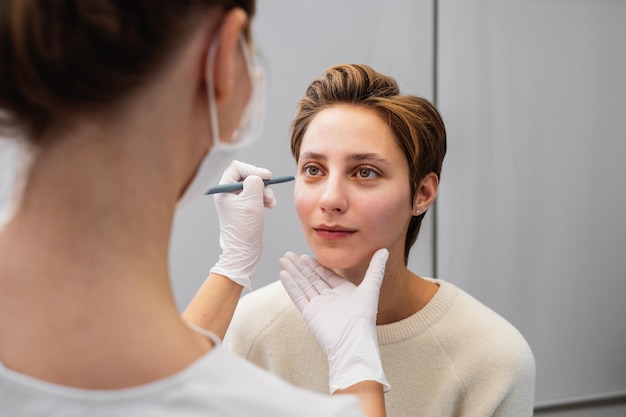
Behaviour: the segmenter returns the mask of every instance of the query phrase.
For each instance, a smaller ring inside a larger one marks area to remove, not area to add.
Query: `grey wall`
[[[17,166],[17,148],[14,143],[6,139],[0,137],[0,207],[3,207],[8,198],[13,187],[13,183]]]
[[[568,416],[626,416],[626,304],[623,300],[626,295],[626,183],[622,165],[626,152],[626,2],[605,0],[505,0],[441,1],[439,9],[438,78],[438,104],[445,118],[449,135],[449,147],[438,205],[438,270],[441,277],[453,280],[514,323],[526,337],[534,351],[537,363],[537,414]],[[568,403],[600,404],[603,398],[618,404],[569,410]]]

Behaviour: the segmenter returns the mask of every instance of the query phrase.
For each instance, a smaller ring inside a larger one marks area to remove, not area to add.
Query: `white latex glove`
[[[243,190],[238,193],[220,193],[215,195],[214,199],[220,224],[220,244],[222,252],[217,263],[210,271],[227,277],[238,284],[250,289],[250,280],[256,269],[262,251],[264,220],[264,208],[275,208],[277,203],[272,189],[264,186],[262,179],[267,179],[271,177],[271,172],[267,169],[261,168],[234,160],[225,171],[220,181],[221,184],[243,181]]]
[[[310,330],[327,355],[329,363],[329,387],[331,394],[339,389],[343,389],[362,381],[377,381],[383,385],[385,392],[391,389],[382,367],[376,330],[376,320],[379,295],[389,251],[380,248],[373,256],[363,281],[358,287],[321,265],[313,258],[307,255],[299,256],[289,251],[278,261],[281,268],[280,279],[292,300],[301,313]]]

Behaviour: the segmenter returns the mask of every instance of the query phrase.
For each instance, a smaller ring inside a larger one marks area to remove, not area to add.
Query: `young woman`
[[[0,227],[0,416],[241,416],[248,415],[297,416],[362,416],[356,397],[344,395],[333,398],[297,388],[229,353],[219,343],[245,284],[250,278],[260,257],[264,207],[272,207],[276,200],[260,179],[270,177],[270,171],[235,161],[225,172],[222,182],[245,180],[242,193],[222,195],[217,199],[223,252],[203,288],[210,297],[207,332],[186,323],[178,314],[169,283],[168,246],[176,207],[213,184],[212,174],[221,174],[227,151],[254,137],[242,135],[248,125],[241,115],[255,115],[249,104],[257,83],[251,57],[249,22],[255,9],[253,0],[0,0],[0,126],[2,133],[16,138],[26,155],[9,208]],[[344,391],[356,393],[367,416],[385,416],[382,385],[356,376]]]
[[[323,392],[329,389],[328,367],[323,343],[317,335],[320,329],[337,327],[334,322],[351,310],[336,303],[323,319],[311,324],[310,315],[321,308],[314,299],[334,287],[350,287],[360,284],[372,256],[382,247],[389,251],[378,307],[376,331],[385,375],[392,389],[385,394],[388,416],[531,416],[534,396],[534,359],[528,344],[514,327],[497,314],[448,281],[420,276],[407,268],[408,253],[417,238],[422,220],[437,195],[442,164],[446,150],[446,136],[443,121],[434,106],[422,98],[401,94],[394,80],[363,65],[342,65],[329,69],[309,86],[293,122],[291,147],[298,166],[293,196],[303,232],[316,259],[289,253],[281,261],[281,283],[277,282],[246,295],[239,304],[226,340],[233,351],[299,386]],[[354,301],[349,297],[340,302]]]

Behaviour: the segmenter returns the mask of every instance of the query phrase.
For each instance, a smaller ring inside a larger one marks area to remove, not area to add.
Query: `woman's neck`
[[[165,165],[155,166],[159,153],[133,161],[133,150],[116,148],[110,143],[121,138],[84,136],[72,138],[39,154],[33,163],[29,176],[13,215],[0,230],[0,357],[7,367],[53,382],[89,388],[117,388],[136,385],[170,375],[186,366],[209,348],[210,344],[190,331],[179,317],[169,282],[168,248],[176,195],[176,172]],[[144,373],[136,373],[142,362],[159,364]],[[104,363],[108,364],[109,373],[91,374],[90,369],[101,369]],[[108,140],[108,147],[99,145],[99,140]],[[158,150],[158,138],[153,138],[154,145]]]
[[[113,138],[92,129],[80,129],[75,135],[45,148],[35,157],[13,218],[7,226],[6,233],[15,233],[15,244],[27,243],[28,252],[41,251],[39,256],[47,257],[54,252],[55,264],[79,267],[83,265],[92,271],[97,264],[100,271],[118,269],[120,264],[133,275],[136,269],[154,274],[158,271],[167,271],[167,253],[174,207],[172,192],[168,190],[167,166],[156,167],[151,163],[141,163],[139,159],[134,161],[122,138]],[[113,146],[111,142],[118,142],[119,146]]]
[[[145,189],[154,191],[151,197],[134,178],[143,178],[135,171],[145,169],[138,164],[134,165],[112,149],[111,142],[118,138],[98,137],[90,131],[81,130],[82,135],[68,137],[44,149],[33,159],[24,188],[19,194],[12,217],[0,230],[0,282],[23,297],[30,297],[35,306],[52,306],[62,299],[66,308],[87,302],[95,306],[121,297],[139,295],[161,298],[169,304],[171,298],[168,279],[167,254],[174,203],[167,204],[165,195],[151,185],[160,177],[143,176]],[[99,145],[107,140],[110,148]],[[56,300],[46,294],[57,294]],[[111,310],[109,314],[117,314],[119,310]]]
[[[396,250],[391,253],[385,269],[385,276],[380,291],[377,321],[378,325],[397,322],[414,314],[425,306],[437,292],[438,286],[430,281],[424,279],[409,270],[404,262],[401,251]],[[361,267],[350,270],[339,271],[340,275],[357,285],[360,283],[367,269],[367,264]]]
[[[430,281],[424,279],[405,268],[398,271],[390,271],[386,273],[380,292],[379,305],[377,320],[378,325],[393,323],[409,317],[425,307],[435,294],[437,292],[438,286]]]

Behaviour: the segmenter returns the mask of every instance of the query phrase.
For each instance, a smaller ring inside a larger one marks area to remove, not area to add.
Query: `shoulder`
[[[240,300],[234,314],[232,325],[239,326],[245,323],[254,323],[254,325],[263,327],[269,325],[278,318],[282,317],[287,313],[298,313],[290,298],[279,280],[265,286],[251,292],[243,296]]]
[[[502,316],[484,304],[468,293],[451,283],[439,280],[440,289],[450,300],[449,308],[442,320],[443,327],[451,327],[456,332],[464,334],[468,336],[474,335],[473,339],[481,336],[491,343],[495,343],[503,339],[508,340],[508,344],[520,344],[527,347],[526,341],[517,328]]]
[[[0,368],[0,415],[47,415],[52,409],[65,416],[106,415],[136,415],[194,417],[213,415],[226,416],[269,415],[279,417],[305,416],[362,417],[356,399],[351,396],[332,396],[315,393],[296,387],[229,352],[222,346],[218,345],[187,368],[165,379],[134,387],[117,390],[91,390],[62,386],[28,377]]]
[[[440,281],[441,290],[453,297],[450,308],[437,327],[437,335],[445,347],[455,352],[456,357],[464,357],[463,352],[479,360],[488,361],[491,366],[505,366],[514,376],[530,372],[534,373],[535,362],[531,348],[523,336],[516,327],[499,314],[463,290],[446,281]],[[467,360],[471,362],[468,356]]]
[[[230,412],[226,415],[261,415],[284,416],[302,415],[321,416],[362,416],[359,410],[358,401],[352,396],[338,396],[332,397],[326,394],[321,394],[297,387],[249,362],[241,357],[234,355],[223,348],[219,347],[215,350],[212,360],[207,362],[208,370],[203,374],[203,378],[210,379],[211,392],[218,395],[223,394],[228,398],[232,399],[232,388],[236,386],[238,391],[247,393],[237,398],[236,404],[226,398],[222,403],[231,405],[236,413]]]
[[[255,311],[261,307],[266,314],[280,314],[286,307],[291,307],[292,302],[280,281],[275,281],[265,286],[252,291],[242,297],[237,307],[236,314],[247,314],[251,311]]]
[[[289,329],[302,322],[300,314],[284,289],[280,280],[253,291],[242,297],[237,307],[225,337],[225,341],[232,350],[241,356],[248,357],[249,352],[257,341],[265,335],[272,335],[276,334],[289,333]]]
[[[441,280],[441,289],[450,295],[452,300],[448,311],[433,328],[440,343],[466,391],[471,394],[472,408],[489,410],[489,415],[532,415],[532,407],[534,400],[535,378],[535,361],[533,353],[529,345],[517,328],[503,317],[466,292],[450,283]]]
[[[250,293],[242,298],[226,335],[225,343],[232,352],[294,384],[321,392],[328,393],[328,362],[325,354],[306,325],[299,311],[295,306],[279,281]]]

